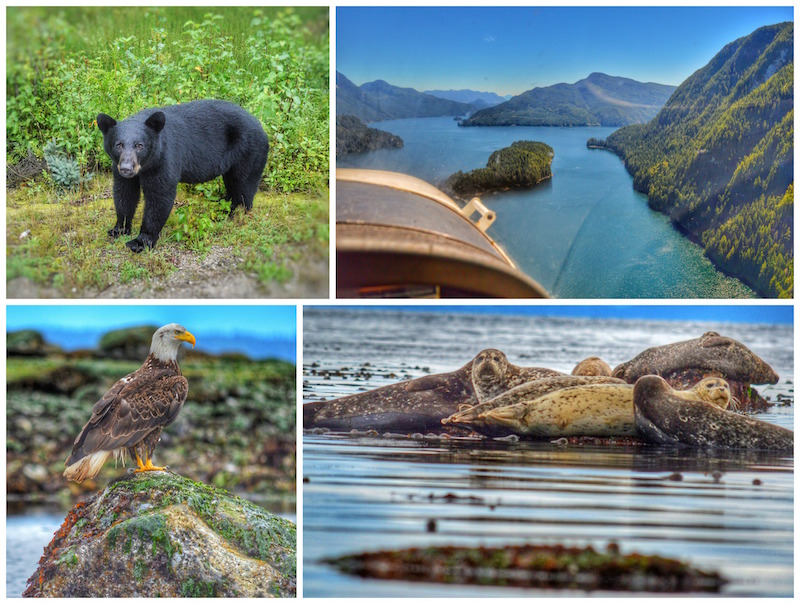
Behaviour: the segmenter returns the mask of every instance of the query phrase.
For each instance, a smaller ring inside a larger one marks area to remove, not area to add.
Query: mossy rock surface
[[[125,476],[89,500],[74,507],[45,550],[36,572],[30,577],[24,597],[170,597],[193,596],[244,597],[296,597],[296,528],[294,524],[227,492],[168,472],[155,471]]]

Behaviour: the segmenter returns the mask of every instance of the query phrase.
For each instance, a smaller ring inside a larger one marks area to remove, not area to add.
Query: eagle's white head
[[[163,362],[176,361],[178,349],[183,342],[191,343],[193,348],[196,341],[194,336],[182,326],[173,322],[160,328],[153,334],[150,353]]]

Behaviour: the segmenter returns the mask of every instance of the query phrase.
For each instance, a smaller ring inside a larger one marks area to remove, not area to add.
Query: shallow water
[[[562,446],[549,443],[507,442],[474,439],[392,438],[306,433],[303,440],[304,596],[428,596],[583,595],[576,592],[377,581],[345,576],[322,562],[327,556],[428,545],[502,545],[528,542],[603,547],[615,540],[623,551],[672,556],[721,573],[730,580],[724,595],[792,596],[793,592],[793,456],[748,452],[700,452],[658,447]],[[774,402],[779,394],[793,398],[792,328],[787,326],[524,317],[403,312],[399,310],[306,309],[304,313],[304,399],[309,401],[349,394],[404,379],[459,368],[484,347],[503,349],[513,363],[570,371],[578,360],[597,353],[613,366],[651,346],[696,337],[711,329],[742,341],[783,376],[776,386],[759,386],[758,391]],[[793,428],[793,407],[777,406],[759,418]],[[426,532],[430,520],[436,523],[436,532]]]
[[[518,140],[540,140],[554,148],[553,177],[532,189],[484,195],[482,199],[498,216],[488,233],[507,251],[521,269],[542,284],[554,296],[564,298],[754,298],[754,292],[737,279],[727,277],[715,269],[699,247],[674,229],[665,216],[648,208],[646,196],[633,190],[632,179],[620,159],[608,151],[586,148],[586,141],[592,137],[604,139],[614,128],[492,127],[459,128],[453,118],[419,118],[387,121],[369,125],[402,136],[405,147],[337,157],[337,166],[390,170],[412,175],[438,186],[453,173],[484,167],[491,153]]]

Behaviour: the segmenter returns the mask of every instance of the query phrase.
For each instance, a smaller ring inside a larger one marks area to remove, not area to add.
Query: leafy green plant
[[[146,107],[173,104],[201,98],[220,98],[239,103],[260,120],[270,138],[270,153],[263,188],[284,192],[317,192],[327,188],[329,176],[329,34],[326,8],[214,8],[212,13],[202,7],[112,7],[34,8],[10,7],[8,13],[7,112],[7,161],[14,163],[26,157],[29,147],[40,158],[47,141],[57,139],[79,165],[110,167],[94,118],[100,111],[121,119]]]

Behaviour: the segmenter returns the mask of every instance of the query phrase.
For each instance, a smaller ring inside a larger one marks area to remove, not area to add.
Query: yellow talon
[[[151,459],[148,458],[144,464],[141,464],[141,461],[137,455],[137,464],[139,464],[139,468],[133,471],[135,472],[156,471],[163,471],[167,468],[163,467],[158,467],[153,465]]]

